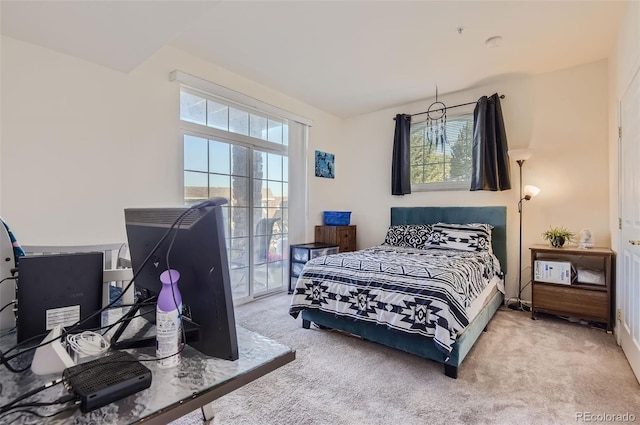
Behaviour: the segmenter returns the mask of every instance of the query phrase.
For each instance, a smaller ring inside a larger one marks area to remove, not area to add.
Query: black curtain
[[[471,191],[484,190],[494,191],[511,189],[510,176],[510,166],[507,152],[508,147],[505,128],[501,109],[499,95],[496,93],[489,97],[484,96],[479,99],[474,111],[474,126],[472,152],[472,162]]]
[[[397,114],[395,120],[395,129],[392,164],[392,195],[402,195],[411,193],[410,168],[410,138],[411,116],[404,114]]]

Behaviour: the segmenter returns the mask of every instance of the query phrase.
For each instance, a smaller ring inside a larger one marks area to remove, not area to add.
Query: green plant
[[[542,233],[543,238],[549,241],[553,247],[561,247],[567,242],[572,241],[575,236],[575,233],[569,230],[564,227],[550,227],[550,229]]]

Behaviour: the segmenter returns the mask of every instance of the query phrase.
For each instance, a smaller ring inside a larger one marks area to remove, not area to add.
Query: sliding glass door
[[[235,301],[247,299],[285,288],[288,277],[288,159],[286,155],[270,152],[251,146],[245,146],[225,140],[183,133],[185,203],[194,204],[210,197],[225,197],[229,202],[224,209],[231,282]]]

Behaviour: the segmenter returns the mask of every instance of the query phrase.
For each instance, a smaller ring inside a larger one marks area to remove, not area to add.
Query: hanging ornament
[[[446,105],[442,102],[438,101],[438,89],[436,85],[436,97],[434,102],[429,106],[426,112],[427,116],[426,122],[430,130],[431,136],[429,139],[430,144],[435,142],[436,151],[440,143],[444,153],[444,146],[446,139]]]

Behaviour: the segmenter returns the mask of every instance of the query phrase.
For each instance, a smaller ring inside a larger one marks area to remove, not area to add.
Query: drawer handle
[[[629,243],[633,245],[640,245],[640,240],[629,240]]]

